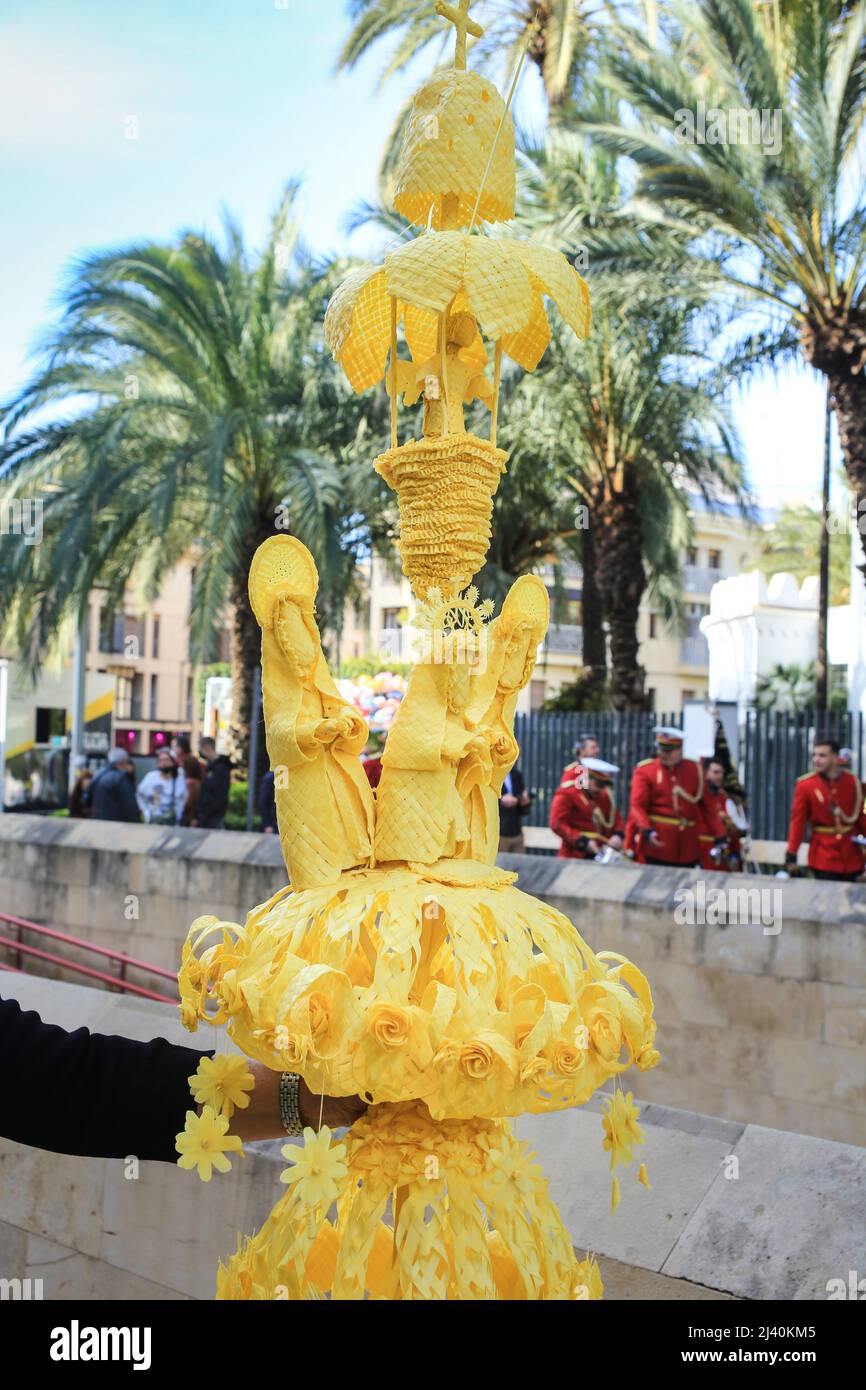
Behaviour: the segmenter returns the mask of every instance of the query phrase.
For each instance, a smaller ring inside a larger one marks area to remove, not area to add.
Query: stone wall
[[[727,876],[623,865],[607,866],[526,856],[503,856],[499,863],[518,872],[521,888],[552,903],[572,919],[594,949],[626,954],[648,975],[655,997],[662,1063],[654,1072],[629,1074],[629,1083],[644,1100],[745,1122],[866,1146],[866,889],[856,885]],[[190,922],[204,912],[242,923],[246,911],[286,885],[277,840],[264,836],[8,815],[0,817],[0,908],[175,970]],[[770,914],[747,925],[713,924],[713,911],[697,912],[711,920],[689,926],[683,911],[701,890],[762,887]],[[71,948],[57,950],[92,965],[94,960]]]
[[[596,1098],[583,1110],[517,1120],[518,1137],[535,1148],[577,1250],[597,1252],[608,1299],[827,1299],[834,1279],[848,1288],[852,1269],[864,1278],[862,1231],[866,1152],[860,1148],[650,1105],[640,1117],[647,1136],[638,1156],[647,1162],[652,1190],[635,1182],[635,1166],[623,1174],[621,1207],[610,1214],[610,1175]],[[62,1156],[0,1140],[0,1279],[41,1280],[44,1299],[211,1299],[217,1265],[235,1250],[238,1232],[253,1233],[281,1193],[279,1141],[249,1146],[230,1171],[207,1184],[169,1164],[141,1163],[137,1175],[121,1161]],[[55,1024],[144,1039],[160,1036],[190,1044],[171,1007],[23,975],[3,975],[0,990]],[[220,1035],[209,1030],[201,1047],[219,1045]]]

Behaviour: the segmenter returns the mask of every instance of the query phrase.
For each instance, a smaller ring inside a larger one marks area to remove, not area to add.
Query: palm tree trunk
[[[858,527],[862,546],[866,557],[866,525],[859,520],[866,515],[866,363],[866,315],[848,311],[837,319],[818,326],[810,324],[801,332],[806,359],[827,379],[831,404],[835,412],[845,470],[857,500]],[[866,559],[861,568],[866,575]]]
[[[583,662],[584,670],[589,673],[588,680],[584,683],[594,691],[603,689],[607,676],[607,656],[602,603],[598,582],[594,526],[591,512],[590,521],[582,539],[582,614]]]
[[[862,549],[866,558],[866,377],[861,369],[855,376],[848,371],[827,376],[831,400],[836,416],[845,470],[857,500],[857,521]],[[866,559],[860,569],[866,574]]]
[[[595,511],[598,582],[610,635],[611,681],[611,701],[615,711],[637,710],[646,708],[645,673],[638,659],[639,643],[637,629],[640,606],[646,583],[643,561],[643,533],[636,486],[627,471],[622,490],[611,493],[598,504]]]
[[[261,631],[250,605],[247,586],[249,567],[258,545],[273,532],[273,525],[262,526],[260,534],[245,547],[248,559],[242,571],[238,573],[231,594],[231,636],[230,651],[232,686],[232,716],[229,732],[229,754],[235,766],[248,771],[254,685],[261,663]],[[258,768],[254,770],[256,785],[267,764],[264,724],[260,723]]]

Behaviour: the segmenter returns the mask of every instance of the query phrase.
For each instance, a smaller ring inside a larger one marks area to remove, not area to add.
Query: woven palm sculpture
[[[396,207],[425,230],[376,269],[356,272],[337,291],[326,314],[326,340],[358,392],[386,379],[392,402],[392,446],[374,465],[399,496],[403,566],[415,594],[423,646],[385,750],[380,785],[373,794],[358,760],[368,729],[328,674],[314,614],[318,579],[312,556],[296,539],[275,535],[258,550],[250,572],[250,601],[262,629],[264,710],[289,887],[250,913],[244,926],[202,917],[191,928],[179,976],[184,1022],[223,1024],[245,1054],[277,1070],[298,1070],[316,1094],[364,1096],[370,1108],[340,1144],[311,1130],[286,1179],[290,1187],[257,1235],[242,1242],[217,1281],[223,1298],[562,1299],[602,1296],[596,1264],[578,1261],[538,1166],[513,1134],[507,1118],[579,1105],[629,1066],[650,1067],[658,1061],[650,991],[640,970],[620,956],[593,953],[566,917],[516,888],[516,875],[496,868],[499,795],[518,754],[513,731],[517,698],[529,679],[549,618],[547,591],[538,577],[519,578],[495,619],[468,584],[482,564],[489,541],[492,500],[507,459],[494,440],[501,355],[532,371],[550,339],[543,298],[551,297],[579,337],[590,329],[587,288],[567,260],[554,251],[480,233],[475,219],[506,220],[514,211],[514,140],[512,120],[495,87],[465,68],[465,33],[478,31],[461,6],[439,6],[458,26],[457,65],[427,82],[416,96],[398,172]],[[205,1114],[215,1149],[239,1148],[225,1134],[245,1062],[227,1058]],[[616,1090],[603,1120],[612,1162],[627,1160],[639,1135],[631,1099]],[[398,447],[395,419],[400,395],[408,405],[423,398],[423,436]],[[462,406],[478,398],[491,409],[490,439],[465,432]],[[192,1167],[198,1118],[191,1112],[182,1162]]]

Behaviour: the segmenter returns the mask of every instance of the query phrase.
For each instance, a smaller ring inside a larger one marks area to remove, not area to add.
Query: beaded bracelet
[[[300,1137],[304,1131],[304,1126],[300,1116],[299,1095],[300,1075],[289,1072],[281,1072],[279,1086],[279,1110],[281,1122],[287,1135],[291,1137]]]

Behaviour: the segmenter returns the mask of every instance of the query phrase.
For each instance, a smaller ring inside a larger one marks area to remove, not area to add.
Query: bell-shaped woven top
[[[415,226],[453,229],[470,226],[480,191],[475,221],[506,221],[514,217],[516,184],[513,120],[495,86],[475,71],[448,70],[434,75],[416,93],[399,160],[394,205]]]

